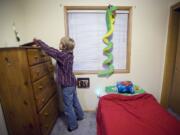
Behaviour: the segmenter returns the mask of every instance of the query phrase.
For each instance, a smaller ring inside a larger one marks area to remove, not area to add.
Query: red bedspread
[[[126,96],[115,94],[109,94],[111,95],[107,95],[100,98],[97,111],[97,135],[180,135],[180,121],[177,120],[172,116],[162,107],[158,104],[156,100],[152,95],[148,94],[143,94],[132,96]]]

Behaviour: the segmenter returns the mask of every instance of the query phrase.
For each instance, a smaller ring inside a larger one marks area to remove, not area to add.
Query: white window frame
[[[128,12],[128,25],[127,42],[126,63],[126,69],[115,69],[114,73],[130,73],[130,64],[131,48],[131,37],[132,21],[132,7],[124,7],[118,6],[118,10],[127,10]],[[69,32],[68,25],[68,10],[82,10],[83,13],[83,10],[106,10],[107,8],[107,6],[64,6],[64,17],[65,31],[65,35],[69,36],[68,35],[68,30]],[[96,74],[101,70],[88,70],[82,71],[84,70],[81,70],[73,72],[76,74]]]

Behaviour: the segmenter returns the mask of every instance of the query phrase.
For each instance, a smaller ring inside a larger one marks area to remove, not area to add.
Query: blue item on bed
[[[118,82],[116,86],[117,86],[118,93],[129,93],[134,94],[135,93],[133,85],[134,84],[130,81],[121,81],[123,82]]]

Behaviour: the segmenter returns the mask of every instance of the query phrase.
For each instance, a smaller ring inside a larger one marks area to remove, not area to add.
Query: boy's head
[[[60,50],[65,51],[73,51],[74,47],[75,47],[75,43],[73,39],[67,36],[63,37],[62,37],[60,41],[59,48]]]

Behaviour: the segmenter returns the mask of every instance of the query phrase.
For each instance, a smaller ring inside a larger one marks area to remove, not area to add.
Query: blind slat
[[[105,34],[107,31],[105,17],[105,12],[99,12],[98,14],[95,12],[70,12],[75,10],[69,10],[68,13],[68,24],[69,36],[73,38],[75,41],[76,45],[74,51],[74,71],[87,71],[104,70],[104,68],[102,64],[103,62],[107,57],[103,55],[103,49],[107,46],[103,43],[102,38]],[[115,69],[126,70],[127,64],[127,46],[128,18],[128,14],[125,14],[117,13],[115,23],[115,27],[112,39],[112,41],[114,45],[112,52],[114,57],[113,64],[115,67]]]

